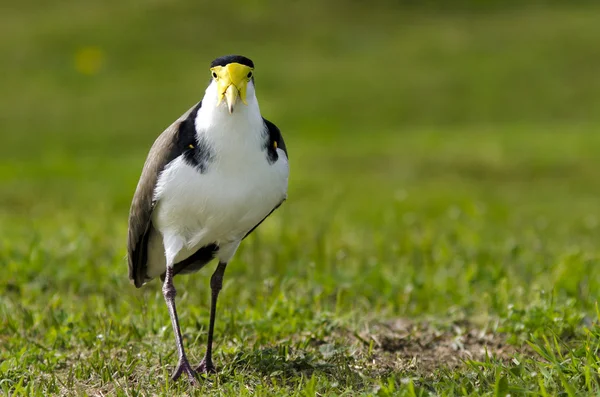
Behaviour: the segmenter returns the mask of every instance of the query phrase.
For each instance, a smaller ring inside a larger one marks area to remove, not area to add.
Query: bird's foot
[[[206,360],[206,356],[194,370],[198,373],[209,374],[213,374],[217,373],[217,371],[211,360]]]
[[[189,380],[192,385],[198,386],[198,382],[196,378],[196,374],[187,360],[188,359],[184,359],[179,361],[176,369],[171,377],[171,380],[174,381],[178,380],[183,373],[187,374]]]

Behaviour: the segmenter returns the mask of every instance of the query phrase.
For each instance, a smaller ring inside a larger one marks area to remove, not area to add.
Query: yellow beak
[[[244,104],[247,105],[246,98],[246,90],[249,79],[250,81],[252,69],[248,66],[237,63],[231,63],[225,66],[216,66],[210,70],[216,75],[215,79],[217,83],[218,93],[218,106],[225,97],[227,104],[230,115],[232,113],[239,97]]]

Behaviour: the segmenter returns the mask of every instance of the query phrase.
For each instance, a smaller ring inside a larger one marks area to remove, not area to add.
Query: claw
[[[207,361],[206,359],[203,359],[199,365],[195,368],[196,373],[213,374],[217,373],[217,371],[211,360]]]
[[[176,369],[171,377],[171,380],[174,381],[178,380],[182,373],[186,373],[191,384],[197,387],[199,384],[196,378],[196,373],[191,367],[187,360],[181,360],[178,364]]]

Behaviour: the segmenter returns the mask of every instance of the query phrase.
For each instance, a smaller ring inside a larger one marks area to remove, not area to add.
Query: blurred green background
[[[93,346],[93,338],[110,318],[121,327],[141,327],[128,341],[158,337],[162,351],[172,351],[172,334],[158,332],[169,321],[156,283],[139,292],[127,282],[125,251],[128,207],[148,149],[161,131],[203,96],[212,58],[236,52],[255,60],[257,92],[263,115],[280,126],[290,152],[291,170],[289,201],[241,247],[230,268],[219,310],[224,320],[217,325],[224,365],[238,352],[286,340],[326,318],[357,327],[370,319],[425,316],[511,319],[511,308],[560,303],[570,330],[594,307],[600,284],[598,273],[600,135],[600,7],[593,2],[475,2],[242,1],[218,2],[172,0],[38,1],[3,3],[0,15],[0,262],[4,273],[0,280],[3,359],[33,342],[45,346],[64,345],[52,370],[60,377],[60,363]],[[209,269],[179,281],[183,326],[196,333],[206,328]],[[39,379],[24,358],[0,369],[11,381]],[[505,329],[532,331],[551,327],[540,319]],[[152,365],[159,363],[147,346],[136,346]],[[94,370],[74,376],[86,388]],[[194,343],[192,356],[200,357],[204,335]],[[104,350],[128,343],[116,337]],[[68,333],[84,328],[86,335]]]
[[[452,173],[445,162],[471,169],[471,162],[502,163],[515,168],[511,179],[525,179],[530,167],[520,167],[518,161],[544,162],[543,156],[556,168],[575,155],[576,167],[585,165],[585,150],[594,151],[587,142],[600,116],[600,80],[596,78],[600,57],[596,6],[509,5],[503,8],[494,3],[459,2],[457,6],[409,3],[305,2],[281,3],[264,1],[221,3],[175,1],[51,2],[28,1],[3,6],[0,27],[1,66],[2,200],[3,216],[34,212],[41,207],[64,209],[69,205],[126,207],[146,151],[156,135],[177,116],[202,97],[208,77],[206,64],[222,53],[242,53],[256,60],[257,80],[263,114],[280,124],[290,144],[293,168],[292,191],[306,188],[334,163],[329,188],[352,189],[353,178],[339,179],[353,172],[363,173],[366,184],[376,184],[381,198],[394,189],[406,189],[414,178],[420,184],[439,178],[464,177],[464,170]],[[435,145],[462,147],[468,155],[436,151]],[[486,147],[463,147],[460,142],[465,138]],[[548,150],[534,150],[526,145],[548,145]],[[370,156],[370,147],[387,155]],[[502,148],[502,140],[517,147]],[[424,147],[412,148],[416,139]],[[475,172],[487,172],[475,164]]]

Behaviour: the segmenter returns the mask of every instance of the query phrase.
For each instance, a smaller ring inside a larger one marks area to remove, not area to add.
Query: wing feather
[[[151,220],[154,207],[154,191],[160,174],[166,165],[181,154],[181,148],[179,144],[179,132],[181,123],[185,121],[191,113],[199,108],[200,104],[191,108],[166,129],[155,141],[150,150],[143,168],[131,205],[129,217],[128,244],[127,242],[128,256],[129,278],[138,288],[143,285],[146,275],[148,238],[152,228]]]

